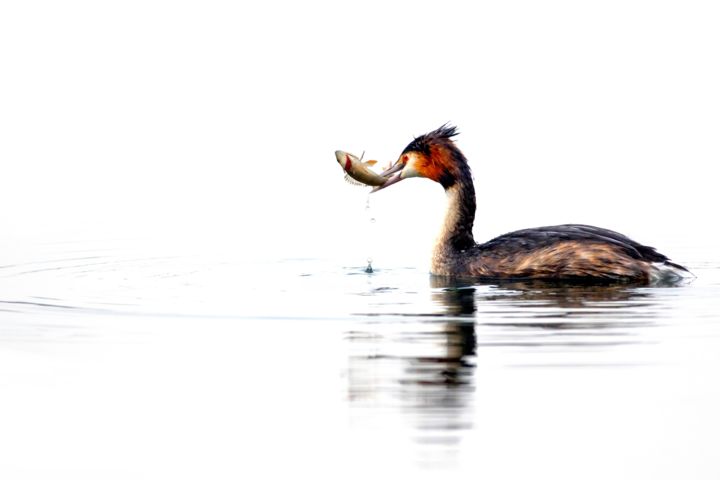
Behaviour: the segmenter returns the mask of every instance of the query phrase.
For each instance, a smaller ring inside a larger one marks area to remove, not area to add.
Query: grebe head
[[[388,177],[388,181],[384,185],[375,188],[372,192],[385,188],[406,178],[415,177],[421,177],[428,178],[439,183],[446,189],[470,176],[466,160],[451,138],[458,134],[456,127],[445,124],[439,128],[416,138],[407,145],[394,165],[380,175]]]

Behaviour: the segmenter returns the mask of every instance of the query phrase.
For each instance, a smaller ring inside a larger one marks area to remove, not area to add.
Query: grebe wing
[[[611,244],[621,249],[624,253],[633,258],[650,262],[666,263],[687,271],[685,267],[670,262],[668,258],[651,247],[643,245],[615,231],[588,225],[576,224],[564,224],[566,225],[548,226],[521,230],[502,235],[478,246],[481,251],[488,253],[495,251],[504,254],[510,254],[548,247],[555,243],[563,241],[582,241]]]

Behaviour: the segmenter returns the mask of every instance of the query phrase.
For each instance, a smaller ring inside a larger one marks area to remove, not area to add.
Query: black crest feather
[[[402,153],[413,152],[419,152],[429,156],[430,153],[430,146],[434,144],[443,143],[452,143],[451,138],[459,134],[456,127],[447,123],[437,129],[428,133],[417,137],[411,142],[407,146]]]

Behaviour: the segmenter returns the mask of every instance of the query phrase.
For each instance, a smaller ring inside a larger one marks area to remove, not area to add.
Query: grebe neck
[[[476,210],[476,202],[474,186],[471,177],[457,179],[445,188],[447,199],[447,207],[444,222],[435,246],[436,253],[445,253],[460,252],[475,245],[472,231]]]

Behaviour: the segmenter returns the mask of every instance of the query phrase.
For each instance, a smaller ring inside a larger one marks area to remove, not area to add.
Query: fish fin
[[[376,164],[377,162],[377,160],[369,160],[365,162],[363,162],[367,165],[372,166]]]
[[[350,175],[346,174],[345,177],[345,181],[350,184],[356,186],[362,186],[364,187],[368,186],[352,178]]]

